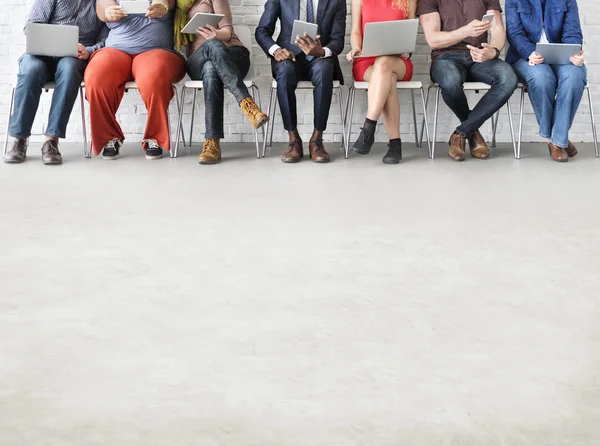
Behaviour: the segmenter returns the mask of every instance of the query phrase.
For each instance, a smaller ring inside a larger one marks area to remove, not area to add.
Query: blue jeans
[[[56,85],[52,95],[51,106],[45,136],[65,138],[68,121],[80,88],[87,62],[71,57],[58,58],[34,56],[26,54],[19,59],[19,73],[15,92],[14,109],[8,134],[16,138],[28,138],[31,134],[31,130],[39,104],[43,86],[48,82],[54,81]]]
[[[224,138],[223,124],[224,120],[224,86],[232,93],[238,104],[244,99],[250,97],[249,91],[244,83],[244,79],[250,68],[249,52],[246,47],[236,46],[229,48],[221,41],[211,38],[202,44],[187,61],[186,68],[191,80],[202,80],[205,104],[205,139],[219,139]]]
[[[534,66],[529,66],[528,62],[523,59],[519,59],[513,64],[513,68],[521,82],[527,86],[529,97],[533,107],[539,127],[539,135],[549,140],[558,147],[567,148],[569,139],[568,134],[581,101],[587,82],[587,66],[578,67],[572,64],[562,65],[550,65],[542,64]]]
[[[462,53],[442,54],[431,65],[431,76],[433,81],[439,84],[444,101],[462,123],[456,129],[457,133],[470,137],[476,131],[504,105],[515,91],[517,84],[517,78],[510,65],[501,60],[493,60],[481,63],[477,63],[472,60],[470,53],[466,51]],[[491,85],[490,89],[471,111],[462,85],[467,81],[472,82],[481,82]]]

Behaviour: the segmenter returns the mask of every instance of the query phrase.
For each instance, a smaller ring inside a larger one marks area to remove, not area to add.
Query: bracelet
[[[165,14],[169,12],[169,6],[168,6],[165,4],[161,2],[157,2],[157,3],[152,4],[155,5],[160,5],[165,8]]]

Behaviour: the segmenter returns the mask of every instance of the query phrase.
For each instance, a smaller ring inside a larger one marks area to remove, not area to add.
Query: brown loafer
[[[568,160],[568,156],[567,151],[563,148],[557,146],[552,143],[548,144],[550,154],[553,160],[557,162],[567,162]]]
[[[568,146],[565,150],[569,158],[576,156],[578,153],[577,149],[571,141],[568,141]]]
[[[469,140],[469,145],[471,156],[478,159],[487,159],[489,156],[489,150],[484,138],[482,137],[481,133],[477,130]]]
[[[290,142],[286,150],[281,157],[281,161],[285,163],[298,163],[303,156],[302,140],[298,139],[293,140],[295,141]]]
[[[448,156],[456,161],[464,161],[466,157],[465,152],[466,141],[466,137],[464,137],[454,132],[451,136],[449,143],[450,148],[448,154]]]
[[[313,162],[322,163],[326,163],[330,162],[330,156],[326,151],[323,145],[323,139],[318,139],[316,140],[311,140],[309,143],[309,149],[310,157]]]
[[[11,150],[7,152],[4,158],[4,163],[20,163],[24,162],[26,158],[27,144],[27,139],[23,138],[16,138],[13,143]]]
[[[42,160],[45,165],[55,165],[62,164],[62,156],[59,150],[58,145],[58,141],[54,140],[49,140],[43,143],[41,150],[42,154]]]

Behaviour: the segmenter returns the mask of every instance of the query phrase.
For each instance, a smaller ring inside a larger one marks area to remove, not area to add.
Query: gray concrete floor
[[[123,158],[115,162],[83,159],[79,145],[64,145],[65,164],[59,168],[42,166],[36,144],[25,165],[0,165],[0,445],[201,446],[599,445],[600,439],[600,347],[600,165],[590,145],[580,145],[580,156],[564,165],[551,161],[543,144],[524,145],[522,161],[514,161],[508,144],[502,144],[490,160],[453,163],[439,144],[435,162],[408,144],[405,161],[397,167],[380,164],[385,145],[378,145],[372,155],[344,160],[340,151],[329,146],[336,159],[329,165],[282,165],[279,143],[266,159],[256,160],[251,145],[226,146],[221,166],[199,166],[187,153],[176,160],[146,161],[136,145],[127,145]]]

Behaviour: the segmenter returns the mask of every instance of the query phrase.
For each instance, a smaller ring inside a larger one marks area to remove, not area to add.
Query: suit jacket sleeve
[[[346,30],[346,21],[347,11],[346,0],[337,0],[337,9],[333,23],[333,26],[331,31],[330,40],[327,46],[332,52],[335,57],[342,53],[344,49],[344,45]]]
[[[583,39],[581,26],[579,16],[578,8],[576,0],[567,0],[567,9],[564,20],[563,30],[562,43],[579,44],[583,44]]]
[[[515,0],[506,0],[505,9],[507,32],[507,36],[510,46],[516,49],[521,58],[528,60],[530,55],[535,51],[536,45],[530,41],[520,17],[517,4]]]
[[[277,43],[272,38],[275,31],[275,28],[277,21],[280,17],[281,11],[280,0],[267,0],[260,20],[255,32],[255,37],[257,42],[264,52],[269,56],[268,50]]]

